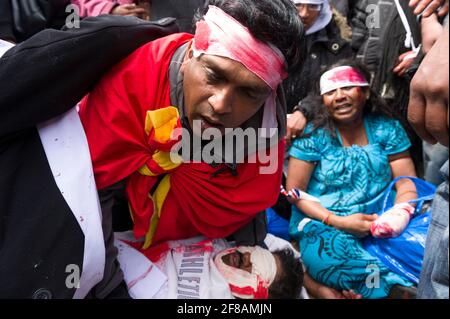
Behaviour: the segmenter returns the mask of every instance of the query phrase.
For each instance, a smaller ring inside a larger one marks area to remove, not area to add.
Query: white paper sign
[[[129,245],[119,239],[115,239],[114,244],[118,250],[118,259],[122,270],[124,274],[125,280],[128,286],[130,296],[135,299],[152,299],[167,281],[167,276],[160,270],[144,255]]]
[[[14,46],[14,44],[10,43],[0,39],[0,57],[2,57],[8,50]]]

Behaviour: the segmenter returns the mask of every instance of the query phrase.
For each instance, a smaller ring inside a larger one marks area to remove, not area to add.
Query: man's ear
[[[184,74],[185,68],[186,68],[188,63],[190,62],[193,57],[193,51],[192,44],[193,42],[191,40],[187,48],[182,64],[180,70],[181,73]]]

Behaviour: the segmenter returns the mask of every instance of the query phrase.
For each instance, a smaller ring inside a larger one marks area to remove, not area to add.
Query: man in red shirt
[[[202,13],[195,35],[177,34],[148,43],[112,69],[80,105],[80,115],[90,148],[97,186],[111,200],[101,200],[103,208],[115,211],[115,202],[110,190],[124,191],[132,217],[135,237],[144,239],[144,250],[157,242],[187,238],[200,234],[213,238],[223,238],[229,236],[250,224],[263,211],[274,204],[278,196],[284,150],[285,112],[284,97],[279,85],[289,72],[299,67],[301,54],[298,38],[302,36],[303,29],[294,6],[290,0],[211,0]],[[195,154],[205,154],[206,142],[224,141],[230,129],[249,129],[257,132],[259,146],[263,140],[265,146],[256,151],[255,141],[248,141],[243,145],[236,144],[233,150],[241,160],[215,148],[209,153],[215,160],[196,159]],[[181,144],[183,153],[188,147],[195,153],[176,161],[173,148]],[[263,240],[265,234],[244,235],[244,243],[254,245]],[[189,141],[212,131],[216,132],[213,139],[204,138],[197,150]],[[273,169],[267,166],[267,153],[275,164]],[[191,133],[180,138],[180,130]],[[278,130],[278,134],[272,136],[270,129]]]

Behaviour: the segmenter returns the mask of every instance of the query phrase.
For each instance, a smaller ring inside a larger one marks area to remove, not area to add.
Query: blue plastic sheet
[[[273,235],[284,239],[288,241],[290,240],[289,233],[289,221],[285,219],[280,216],[271,208],[270,208],[266,210],[268,233],[273,234]]]
[[[405,277],[414,283],[418,284],[423,260],[425,244],[428,228],[431,218],[431,211],[429,208],[424,214],[422,211],[423,204],[428,201],[432,200],[436,191],[435,186],[427,182],[417,178],[407,177],[399,177],[391,183],[386,192],[383,208],[380,215],[392,207],[394,198],[392,190],[395,184],[399,179],[406,178],[411,180],[415,183],[418,194],[418,199],[414,201],[417,204],[415,213],[407,228],[399,237],[386,239],[367,237],[363,243],[364,248],[371,254],[377,257],[392,271]]]

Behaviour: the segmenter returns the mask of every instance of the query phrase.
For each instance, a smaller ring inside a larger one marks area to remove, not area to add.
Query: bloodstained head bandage
[[[209,6],[208,11],[204,17],[204,20],[197,22],[193,45],[194,56],[198,57],[202,54],[214,55],[229,58],[238,62],[242,63],[245,67],[256,75],[270,87],[272,91],[265,104],[262,124],[262,128],[269,129],[278,127],[276,113],[276,90],[281,83],[288,75],[286,71],[287,67],[285,59],[280,50],[271,44],[266,44],[256,39],[247,28],[235,19],[216,6]]]
[[[236,297],[243,299],[268,299],[268,289],[275,279],[277,272],[277,266],[274,255],[269,251],[258,246],[252,247],[247,247],[241,246],[237,248],[231,248],[218,253],[214,259],[215,264],[221,274],[228,283],[232,294]],[[252,272],[250,273],[247,271],[227,265],[223,262],[222,257],[235,252],[238,251],[242,254],[250,253],[250,261],[252,265]]]
[[[320,85],[321,95],[323,95],[339,88],[348,87],[366,87],[370,86],[370,85],[365,78],[359,71],[352,67],[348,66],[341,66],[328,71],[324,73],[321,77],[320,81]]]

